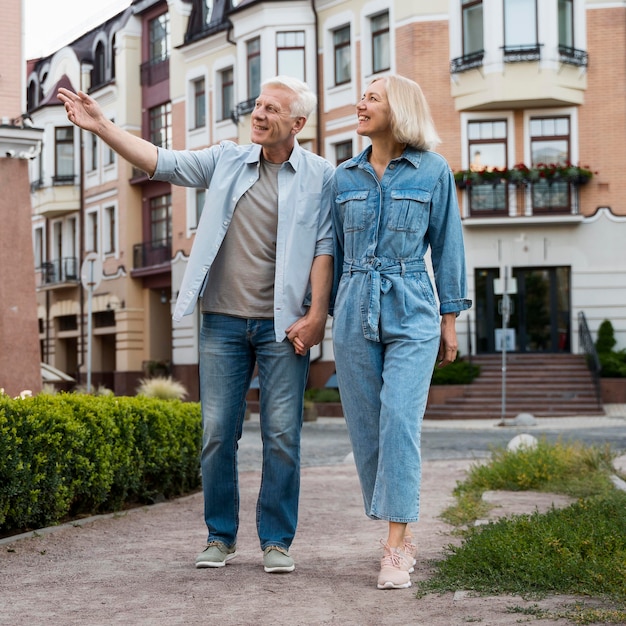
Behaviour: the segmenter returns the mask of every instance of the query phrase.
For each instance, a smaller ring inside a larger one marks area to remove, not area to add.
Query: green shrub
[[[603,352],[598,353],[601,369],[600,376],[604,378],[626,378],[626,350],[620,350],[622,351]]]
[[[118,509],[129,503],[152,502],[157,496],[172,497],[199,486],[199,457],[201,442],[200,404],[137,398],[80,395],[61,393],[14,400],[5,395],[0,396],[0,532],[46,526],[74,516]]]
[[[614,336],[614,330],[612,324],[609,320],[604,320],[599,326],[595,345],[601,367],[600,374],[601,378],[626,378],[626,350],[615,351],[613,348],[617,343]]]
[[[305,400],[318,403],[331,402],[340,402],[340,395],[338,389],[334,388],[310,388],[305,391]]]
[[[470,384],[480,373],[480,367],[464,359],[458,359],[444,367],[435,366],[431,382],[432,385]]]
[[[596,351],[601,354],[611,352],[617,343],[614,336],[614,329],[612,323],[608,320],[604,320],[600,325],[598,329],[596,343],[595,342]]]

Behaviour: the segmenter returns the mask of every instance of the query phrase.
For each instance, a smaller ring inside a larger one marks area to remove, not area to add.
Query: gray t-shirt
[[[208,282],[202,298],[202,312],[217,313],[239,317],[270,319],[274,317],[274,289],[276,254],[276,238],[278,215],[278,172],[283,165],[268,162],[261,157],[259,179],[240,199],[235,209],[231,223],[210,271]]]

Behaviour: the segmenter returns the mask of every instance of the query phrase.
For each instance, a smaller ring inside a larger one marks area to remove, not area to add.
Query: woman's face
[[[357,133],[372,138],[377,135],[383,134],[389,135],[391,131],[391,118],[389,105],[386,92],[385,83],[383,80],[378,80],[370,84],[356,107],[358,119]]]

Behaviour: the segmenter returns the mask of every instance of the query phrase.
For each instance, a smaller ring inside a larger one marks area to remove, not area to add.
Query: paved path
[[[357,477],[343,433],[344,425],[336,420],[305,424],[300,522],[292,550],[297,566],[291,575],[264,574],[254,522],[254,506],[261,476],[256,468],[253,418],[242,441],[242,462],[250,467],[241,473],[241,525],[237,557],[224,568],[196,571],[193,561],[205,542],[201,493],[118,515],[104,516],[0,541],[0,625],[93,625],[124,624],[157,626],[215,624],[220,626],[311,625],[369,626],[407,624],[438,626],[459,626],[472,622],[488,626],[516,624],[515,608],[534,605],[553,610],[574,599],[562,597],[528,601],[515,597],[475,597],[463,591],[417,598],[418,584],[432,573],[432,560],[440,558],[446,545],[457,541],[438,515],[453,502],[451,492],[475,458],[428,458],[424,461],[421,522],[415,526],[420,552],[411,590],[378,591],[375,587],[380,549],[378,542],[385,532],[385,524],[365,519]],[[620,429],[626,425],[626,411],[617,410],[603,418],[560,418],[555,425],[542,420],[534,432],[550,427],[564,433],[593,419],[592,429]],[[425,423],[425,435],[446,430],[454,439],[465,440],[468,432],[495,430],[495,424]],[[519,502],[503,500],[498,503],[498,515],[515,510]],[[549,493],[525,506],[547,507],[553,502]],[[564,620],[542,620],[542,626],[568,623]],[[508,428],[507,437],[515,436],[517,429]],[[323,440],[334,442],[329,451]],[[326,431],[316,438],[310,433]]]

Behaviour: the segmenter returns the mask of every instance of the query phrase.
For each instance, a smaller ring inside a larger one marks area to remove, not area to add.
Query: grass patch
[[[467,478],[462,483],[458,483],[453,493],[457,502],[442,513],[442,518],[449,523],[458,526],[469,524],[485,515],[489,507],[481,498],[484,491],[495,490],[525,491],[530,490],[564,494],[577,498],[611,494],[615,489],[609,477],[616,472],[613,466],[614,453],[609,446],[588,447],[576,442],[567,444],[560,441],[553,445],[542,438],[534,448],[523,447],[514,452],[501,447],[493,450],[491,460],[487,463],[478,463],[470,467]]]
[[[532,614],[539,619],[562,617],[576,624],[626,624],[626,493],[614,488],[609,475],[617,473],[612,464],[615,455],[609,447],[586,447],[581,444],[548,443],[542,439],[535,448],[523,448],[516,451],[495,450],[489,463],[471,466],[467,479],[455,487],[456,505],[444,512],[443,518],[459,527],[485,515],[481,494],[487,490],[532,490],[561,493],[578,498],[577,502],[564,509],[554,509],[544,514],[515,515],[483,526],[463,528],[461,545],[450,545],[445,549],[445,559],[435,564],[436,574],[429,580],[420,584],[420,593],[468,590],[486,594],[516,594],[525,597],[540,597],[549,594],[570,594],[603,599],[603,608],[578,603],[557,612],[538,609]],[[512,607],[511,612],[533,611],[532,607],[523,609]]]

